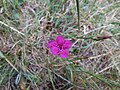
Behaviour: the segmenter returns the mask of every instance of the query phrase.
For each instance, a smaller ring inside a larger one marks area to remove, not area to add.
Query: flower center
[[[62,45],[59,45],[60,51],[62,49]]]

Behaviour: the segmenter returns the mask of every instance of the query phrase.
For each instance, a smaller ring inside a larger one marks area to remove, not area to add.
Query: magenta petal
[[[53,41],[49,41],[48,44],[48,48],[57,47],[58,45],[56,41],[52,40]]]
[[[73,43],[69,40],[65,40],[65,43],[63,45],[63,49],[67,49],[71,48],[72,44]]]
[[[58,47],[53,47],[51,48],[50,49],[52,54],[56,56],[56,54],[57,56],[60,50]]]
[[[57,36],[56,41],[60,46],[64,44],[65,40],[64,40],[63,36]]]
[[[62,49],[60,52],[60,57],[63,58],[68,58],[69,51],[66,49]]]

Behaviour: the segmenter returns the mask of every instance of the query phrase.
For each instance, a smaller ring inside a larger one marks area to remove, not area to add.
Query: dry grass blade
[[[23,33],[12,27],[1,21],[0,20],[0,24],[4,25],[5,26],[18,33],[19,34],[23,35],[24,37],[25,35]]]
[[[17,68],[5,57],[1,51],[0,52],[0,57],[6,60],[6,61],[14,70],[18,72]]]

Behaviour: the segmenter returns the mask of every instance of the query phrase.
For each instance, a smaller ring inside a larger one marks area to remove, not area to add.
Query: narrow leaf
[[[0,56],[1,58],[5,58],[5,57],[1,51],[0,52]]]

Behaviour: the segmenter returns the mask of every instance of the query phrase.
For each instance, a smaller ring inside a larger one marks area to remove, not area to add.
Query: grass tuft
[[[0,90],[119,90],[120,86],[120,60],[119,62],[120,54],[120,0],[1,0],[0,3]],[[59,57],[52,55],[47,47],[47,42],[53,39],[58,35],[63,35],[66,39],[70,39],[73,43],[72,47],[69,52],[69,59],[63,59]]]

